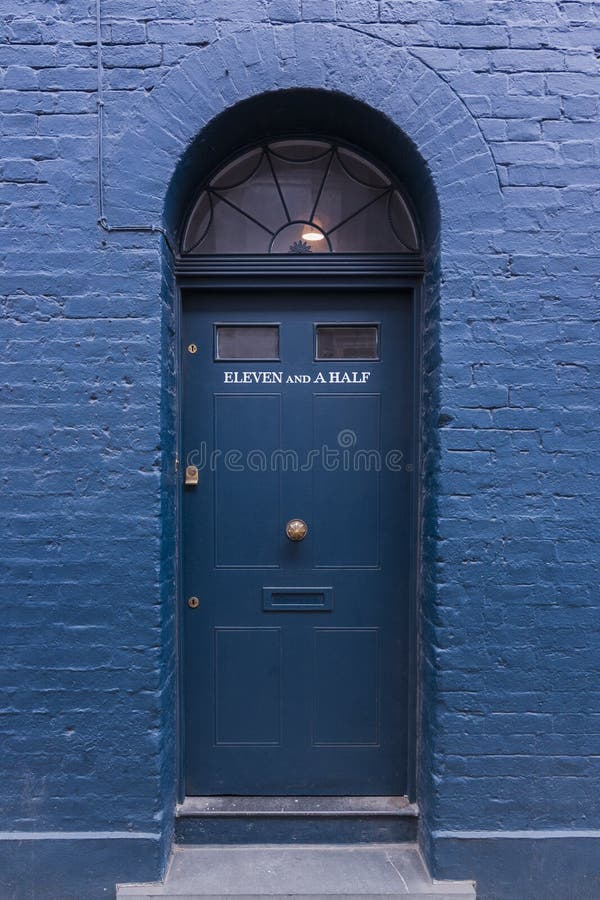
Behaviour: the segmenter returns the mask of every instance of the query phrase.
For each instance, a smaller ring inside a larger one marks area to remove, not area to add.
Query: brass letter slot
[[[199,479],[199,471],[197,467],[193,465],[188,465],[185,470],[185,486],[194,486],[198,485]]]

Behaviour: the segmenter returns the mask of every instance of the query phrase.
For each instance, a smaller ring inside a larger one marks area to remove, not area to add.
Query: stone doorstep
[[[303,816],[316,817],[342,816],[379,817],[418,816],[418,806],[410,802],[406,796],[382,796],[332,797],[326,796],[304,797],[300,796],[264,797],[242,796],[212,796],[208,797],[195,796],[187,798],[177,806],[176,814],[178,818],[189,816],[208,817],[238,817],[242,816],[271,817]]]
[[[175,823],[175,843],[183,846],[222,845],[316,844],[407,843],[416,841],[418,821],[418,807],[404,796],[344,796],[340,797],[318,796],[195,796],[186,798],[177,808]]]
[[[410,892],[399,894],[285,894],[211,894],[155,894],[144,893],[138,894],[123,894],[122,897],[134,897],[138,900],[156,900],[157,896],[164,900],[261,900],[261,898],[268,897],[272,900],[329,900],[333,897],[342,897],[346,900],[386,900],[475,900],[475,894],[421,893]]]
[[[476,900],[475,890],[471,882],[433,882],[429,876],[417,846],[413,844],[308,845],[277,845],[244,845],[175,847],[164,883],[117,886],[117,900],[152,898],[167,900],[246,900],[263,897],[309,900],[320,898],[344,897],[348,900],[368,900],[372,898],[400,898],[404,900]]]

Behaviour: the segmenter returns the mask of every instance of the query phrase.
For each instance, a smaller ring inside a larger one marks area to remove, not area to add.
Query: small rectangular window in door
[[[279,360],[279,325],[216,325],[216,359],[228,361]]]
[[[376,324],[349,324],[345,325],[316,325],[316,360],[362,360],[379,358],[379,330]]]

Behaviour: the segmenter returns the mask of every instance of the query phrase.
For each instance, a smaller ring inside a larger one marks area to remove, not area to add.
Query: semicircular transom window
[[[321,140],[296,140],[278,140],[248,151],[221,169],[201,192],[190,213],[183,234],[181,250],[184,255],[208,254],[419,253],[419,239],[416,224],[402,192],[383,171],[351,149]]]

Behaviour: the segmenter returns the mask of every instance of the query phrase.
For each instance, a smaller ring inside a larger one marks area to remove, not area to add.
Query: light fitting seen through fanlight
[[[409,207],[400,190],[383,171],[351,149],[320,140],[282,140],[249,150],[223,167],[210,181],[198,197],[188,217],[182,240],[182,254],[389,253],[413,254],[419,252],[418,232]]]

